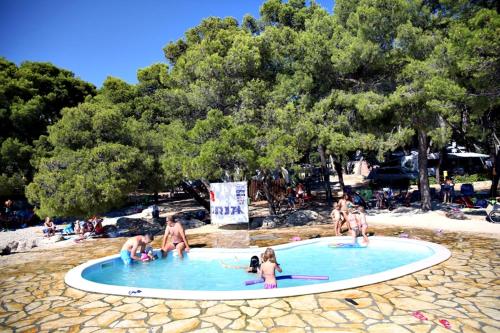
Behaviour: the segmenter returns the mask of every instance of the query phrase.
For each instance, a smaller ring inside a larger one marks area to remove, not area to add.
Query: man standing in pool
[[[129,238],[122,247],[120,254],[121,258],[125,265],[129,265],[135,260],[139,261],[141,260],[140,256],[141,255],[137,256],[137,252],[142,253],[144,252],[146,245],[151,243],[154,239],[154,235],[148,233],[143,236],[137,236]]]
[[[163,238],[162,243],[161,252],[162,250],[162,257],[166,257],[169,251],[177,249],[180,258],[183,258],[183,250],[189,252],[190,248],[187,240],[185,234],[184,229],[181,223],[177,222],[175,216],[170,215],[167,219],[167,224]],[[172,243],[167,244],[168,235],[172,235]]]

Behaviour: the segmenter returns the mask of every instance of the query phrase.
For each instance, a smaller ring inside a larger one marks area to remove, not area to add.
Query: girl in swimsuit
[[[337,236],[339,236],[341,234],[342,224],[343,224],[341,212],[340,212],[338,203],[334,203],[333,209],[330,215],[334,224],[335,234]]]
[[[277,288],[277,284],[275,274],[275,270],[281,273],[282,271],[280,265],[276,262],[276,258],[274,250],[270,248],[267,248],[263,256],[263,262],[261,266],[260,273],[261,277],[265,279],[264,284],[264,289],[272,289]]]

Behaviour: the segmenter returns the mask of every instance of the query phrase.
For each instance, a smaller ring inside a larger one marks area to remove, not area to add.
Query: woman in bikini
[[[352,206],[352,202],[350,199],[349,195],[346,193],[344,193],[343,197],[339,200],[338,205],[339,205],[339,209],[344,220],[344,221],[348,221],[348,209]],[[350,229],[350,224],[348,223],[349,231]]]
[[[263,279],[264,277],[264,289],[272,289],[277,288],[277,283],[275,273],[276,270],[281,273],[282,271],[281,267],[277,262],[274,250],[270,248],[267,248],[263,256],[263,262],[261,265],[260,274]]]

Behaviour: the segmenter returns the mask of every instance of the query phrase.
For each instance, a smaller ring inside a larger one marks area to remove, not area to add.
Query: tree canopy
[[[96,94],[94,86],[75,77],[72,72],[58,68],[49,63],[29,62],[23,62],[19,67],[0,56],[0,192],[0,196],[23,195],[25,186],[32,180],[34,170],[30,160],[40,150],[39,146],[43,145],[44,139],[39,138],[47,133],[47,127],[57,122],[61,116],[61,110],[65,107],[73,107],[84,101],[86,97]]]
[[[499,40],[500,20],[495,1],[401,0],[336,0],[333,15],[313,2],[269,0],[262,3],[259,19],[246,15],[241,23],[233,18],[208,17],[186,33],[182,39],[168,43],[163,49],[167,62],[137,70],[138,83],[132,85],[110,76],[92,98],[93,90],[82,83],[60,94],[58,85],[43,94],[35,93],[26,81],[38,82],[40,73],[18,81],[14,86],[2,82],[1,116],[13,122],[2,144],[1,154],[12,154],[16,163],[34,163],[37,172],[27,191],[29,199],[38,205],[40,214],[86,214],[102,212],[120,204],[127,192],[140,187],[155,192],[188,179],[248,179],[259,169],[265,172],[302,163],[319,163],[325,172],[327,156],[332,156],[340,173],[347,156],[358,149],[379,154],[416,142],[421,156],[419,180],[423,196],[423,209],[430,209],[426,163],[428,150],[438,150],[452,138],[465,143],[478,143],[476,149],[488,149],[498,129],[499,82]],[[41,105],[52,105],[42,119],[45,125],[28,140],[21,134],[23,126],[30,126]],[[10,81],[13,73],[31,71],[38,67],[29,63],[18,68],[4,60],[0,80]]]

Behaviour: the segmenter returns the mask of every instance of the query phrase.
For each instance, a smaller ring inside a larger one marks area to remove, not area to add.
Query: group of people
[[[364,207],[354,205],[348,194],[344,194],[342,198],[337,203],[336,202],[330,215],[334,224],[335,233],[336,237],[342,234],[342,228],[344,224],[347,224],[348,231],[353,238],[353,243],[356,243],[358,235],[362,235],[365,246],[369,242],[367,234],[368,225],[366,218],[366,213]]]
[[[362,235],[364,244],[368,244],[366,213],[363,207],[354,205],[348,194],[345,194],[338,202],[334,204],[334,208],[331,214],[333,220],[336,236],[341,235],[343,225],[346,224],[349,231],[353,239],[353,243],[357,243],[357,236]],[[261,254],[260,258],[256,256],[251,257],[249,266],[233,266],[222,263],[225,268],[245,269],[248,273],[255,273],[264,279],[264,289],[270,289],[277,288],[276,271],[281,273],[282,270],[276,259],[276,255],[273,249],[267,248],[265,252]],[[154,241],[154,235],[147,233],[147,234],[129,238],[122,247],[120,252],[120,256],[125,265],[129,265],[136,261],[147,262],[158,258],[154,253],[151,243]],[[184,252],[189,252],[190,248],[183,226],[177,219],[176,215],[172,215],[167,218],[167,223],[161,244],[161,257],[165,258],[170,251],[177,251],[179,257],[183,258]]]
[[[124,264],[128,265],[135,261],[148,261],[157,259],[151,246],[154,239],[153,235],[149,233],[146,234],[129,238],[124,244],[121,249],[120,254]],[[162,241],[161,248],[162,258],[166,257],[169,251],[176,250],[180,258],[183,258],[184,251],[189,252],[190,248],[182,224],[178,221],[176,216],[172,215],[167,218],[167,223]],[[171,237],[171,241],[168,243],[169,237]]]
[[[153,250],[151,244],[154,240],[154,235],[148,233],[141,235],[129,238],[124,244],[121,249],[120,256],[125,265],[131,265],[134,261],[141,262],[145,262],[158,259]],[[247,272],[259,274],[264,280],[264,289],[270,289],[277,288],[275,271],[282,272],[280,265],[277,262],[275,253],[273,249],[269,248],[262,254],[260,260],[257,256],[253,256],[250,261],[250,266],[240,267],[232,267],[225,265],[228,268],[245,268]],[[189,252],[190,248],[182,224],[178,222],[176,216],[169,216],[167,219],[167,224],[161,244],[161,250],[162,258],[166,257],[169,251],[176,250],[180,258],[183,258],[183,251]],[[169,243],[169,237],[172,237]]]
[[[104,235],[104,229],[102,225],[103,219],[98,216],[93,216],[87,220],[77,220],[67,225],[63,230],[63,234],[73,234],[77,235],[81,239],[91,237],[98,237]]]
[[[260,259],[256,256],[251,257],[249,266],[236,266],[228,265],[222,262],[221,263],[225,268],[244,269],[249,273],[253,273],[257,274],[264,279],[264,289],[273,289],[277,288],[276,271],[282,272],[280,265],[277,261],[275,251],[271,248],[267,248],[264,253],[261,254]]]
[[[303,184],[299,183],[296,187],[295,189],[291,186],[288,187],[286,192],[287,196],[288,207],[292,209],[296,209],[296,199],[299,207],[303,205],[304,203],[306,192]]]

